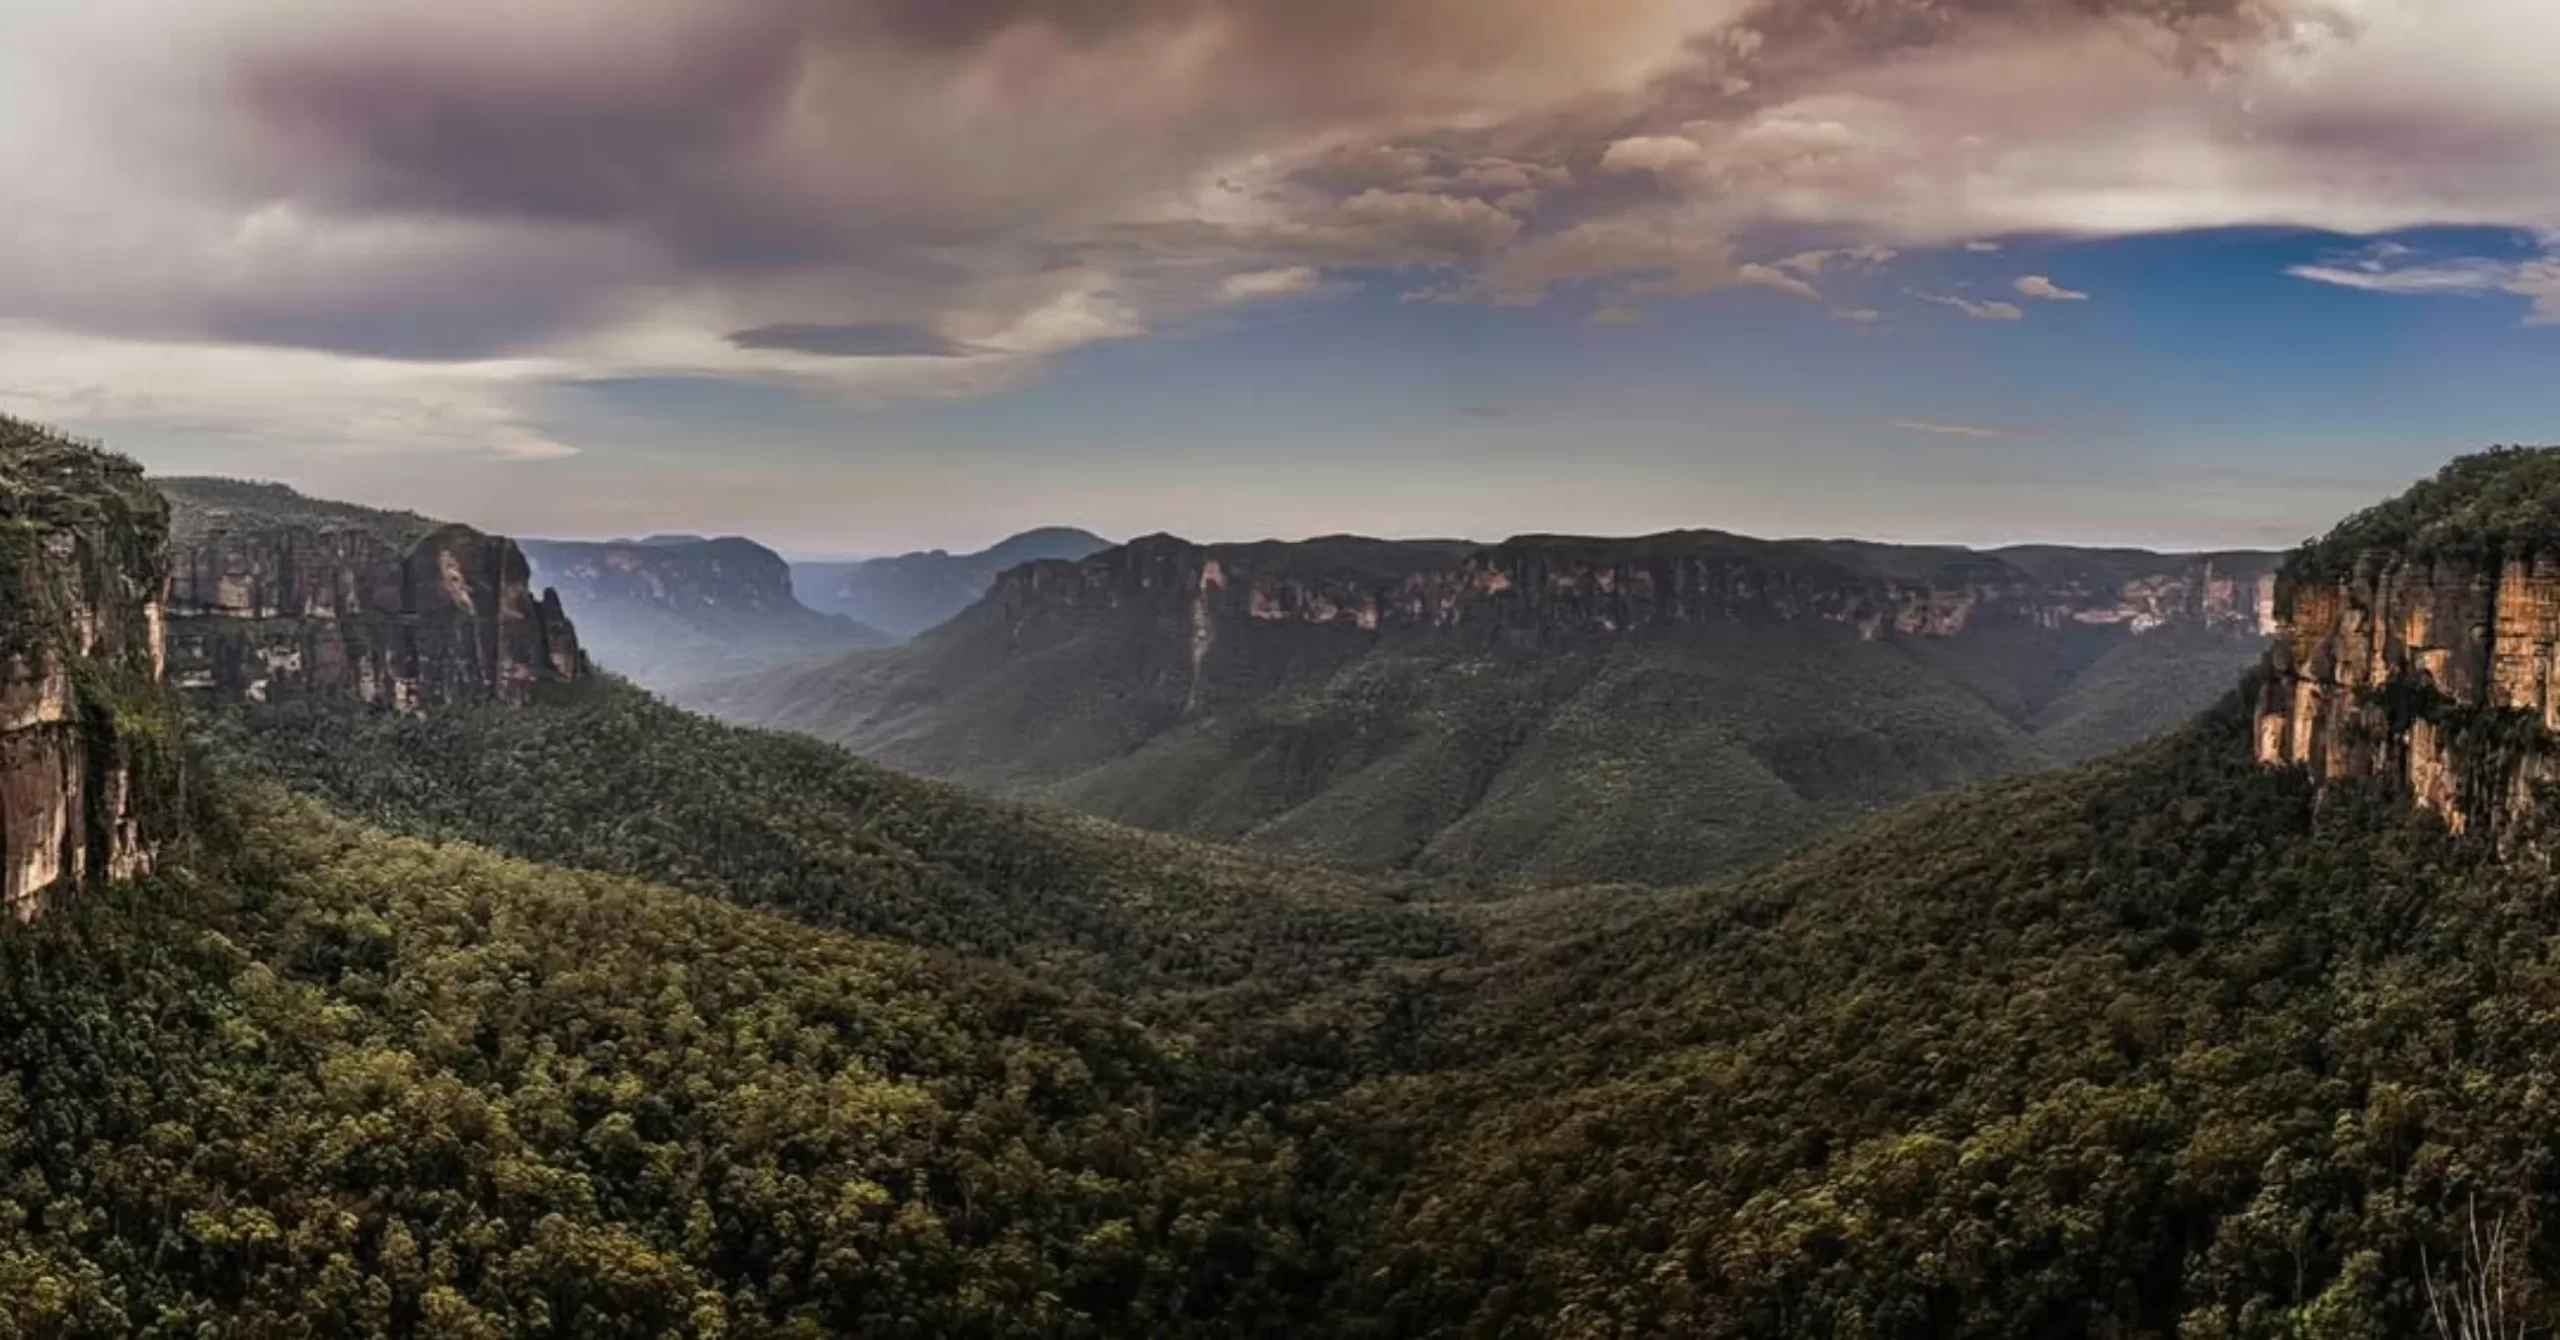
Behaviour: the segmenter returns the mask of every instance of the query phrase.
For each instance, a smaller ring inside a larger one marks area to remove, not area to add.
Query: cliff
[[[1693,880],[1744,870],[1840,821],[1926,792],[2098,755],[2176,726],[2223,697],[2260,652],[2271,620],[2273,554],[2181,555],[2045,548],[1984,552],[1840,542],[1772,542],[1696,531],[1628,540],[1532,535],[1500,544],[1331,537],[1303,542],[1205,546],[1155,535],[1091,557],[1012,568],[975,607],[904,645],[700,686],[680,700],[745,724],[809,732],[896,767],[1158,828],[1358,867],[1553,883]]]
[[[776,552],[740,536],[713,539],[685,536],[654,536],[638,541],[586,542],[527,540],[522,546],[543,582],[558,590],[570,608],[601,602],[634,602],[679,614],[705,610],[807,613],[794,593],[790,567]]]
[[[1237,662],[1265,657],[1275,642],[1265,630],[1287,629],[1291,666],[1357,654],[1382,641],[1436,635],[1484,645],[1553,650],[1802,621],[1843,626],[1865,642],[2044,632],[2109,631],[2137,636],[2174,628],[2246,638],[2274,632],[2274,559],[2264,554],[2184,555],[2044,548],[1986,552],[1842,542],[1764,541],[1715,532],[1683,532],[1628,540],[1530,536],[1487,547],[1441,541],[1389,542],[1341,537],[1302,543],[1202,546],[1168,536],[1150,536],[1083,561],[1034,563],[1008,571],[966,621],[1026,647],[1101,616],[1183,630],[1187,709],[1213,709],[1228,681],[1268,679]]]
[[[464,700],[525,701],[541,684],[574,681],[588,672],[576,633],[555,592],[534,593],[528,561],[514,541],[461,526],[307,499],[278,486],[177,479],[161,481],[177,510],[167,606],[169,678],[183,691],[248,702],[318,693],[406,711]]]
[[[654,536],[640,541],[588,542],[527,541],[524,546],[538,579],[557,589],[585,644],[599,666],[661,693],[706,679],[888,644],[888,635],[848,618],[809,609],[795,596],[793,568],[774,551],[743,537]]]
[[[0,918],[34,917],[58,892],[90,880],[130,878],[147,871],[179,826],[181,801],[175,710],[161,692],[162,628],[158,596],[163,582],[168,510],[134,463],[28,425],[0,417]]]
[[[2417,805],[2441,815],[2455,830],[2515,831],[2551,809],[2545,785],[2560,780],[2560,693],[2555,693],[2555,662],[2560,656],[2560,467],[2560,450],[2500,450],[2459,460],[2403,497],[2361,514],[2287,560],[2281,582],[2282,633],[2267,657],[2256,714],[2255,753],[2262,764],[2305,768],[2321,781],[2378,780],[2404,789]]]

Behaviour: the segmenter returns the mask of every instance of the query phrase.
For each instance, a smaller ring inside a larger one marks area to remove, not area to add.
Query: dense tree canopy
[[[93,899],[0,942],[0,1336],[245,1335],[915,1336],[1241,1334],[1275,1329],[1308,1263],[1285,1209],[1286,1143],[1257,1123],[1193,1124],[1165,1099],[1191,1063],[1148,1031],[997,970],[856,940],[669,890],[379,834],[270,792],[241,792],[191,874]]]
[[[1014,920],[1017,942],[992,946],[1094,1004],[1180,1023],[1193,1068],[1155,1090],[1199,1140],[1265,1139],[1240,1203],[1196,1201],[1177,1213],[1292,1226],[1243,1250],[1287,1249],[1233,1287],[1291,1290],[1274,1308],[1344,1335],[2402,1336],[2422,1325],[2429,1268],[2449,1269],[2470,1207],[2528,1225],[2560,1185],[2560,1076],[2545,1056],[2560,1027],[2560,914],[2541,868],[2454,838],[2390,794],[2312,788],[2251,765],[2236,704],[2171,740],[2102,765],[1961,794],[1865,825],[1749,880],[1689,892],[1559,891],[1486,904],[1392,899],[1290,867],[1235,865],[1271,903],[1240,921],[1237,901],[1205,900],[1183,846],[999,806],[849,766],[837,824],[897,803],[902,860],[1030,843],[1081,873],[1039,887],[1088,895],[1171,873],[1166,901],[1080,903],[1096,922]],[[566,741],[619,720],[679,751],[736,749],[772,768],[800,743],[731,732],[613,696],[529,713],[515,761],[447,771],[501,741],[443,748],[457,720],[381,724],[419,774],[373,793],[332,778],[328,756],[383,757],[344,729],[266,714],[243,737],[270,764],[303,754],[305,780],[413,825],[453,824],[507,845],[557,843],[549,828],[461,800],[558,749],[580,769],[646,750],[636,734],[590,756]],[[835,925],[855,916],[789,895],[813,849],[696,843],[690,882],[768,881],[758,900]],[[623,833],[647,832],[693,772],[705,792],[749,787],[751,767],[698,760],[627,794]],[[1236,1001],[1270,1001],[1329,1021],[1325,1031],[1254,1029]],[[1454,938],[1383,953],[1364,947],[1377,926],[1429,926]],[[1003,868],[953,856],[990,901],[969,915],[1003,919]],[[1289,946],[1222,950],[1193,978],[1177,927],[1207,942]],[[2518,1292],[2560,1263],[2538,1237],[2508,1283]],[[562,846],[550,853],[601,865],[665,859]],[[1155,923],[1093,939],[1099,908]],[[882,895],[927,900],[934,886],[887,881]],[[1360,915],[1307,922],[1303,900]],[[1040,946],[1099,943],[1100,961]]]

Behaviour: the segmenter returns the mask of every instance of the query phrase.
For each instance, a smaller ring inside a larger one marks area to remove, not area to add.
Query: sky
[[[972,547],[1038,524],[1222,540],[1351,532],[1468,537],[1689,528],[1983,544],[2038,540],[2182,548],[2290,545],[2469,449],[2560,435],[2560,80],[2560,5],[2546,0],[652,0],[0,0],[0,409],[99,437],[163,472],[249,476],[532,536],[742,532],[804,557]]]

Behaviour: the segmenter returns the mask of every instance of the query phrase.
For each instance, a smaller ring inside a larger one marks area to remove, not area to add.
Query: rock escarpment
[[[1628,540],[1528,536],[1486,548],[1452,542],[1387,542],[1345,538],[1292,544],[1202,546],[1167,536],[1148,537],[1077,563],[1038,562],[1005,573],[971,623],[1003,626],[1025,646],[1058,629],[1112,616],[1184,631],[1191,707],[1211,707],[1226,681],[1268,679],[1236,662],[1267,661],[1280,646],[1289,668],[1358,654],[1383,640],[1437,635],[1499,646],[1552,650],[1811,620],[1845,627],[1862,639],[1953,639],[1964,635],[2109,630],[2138,636],[2172,628],[2255,638],[2275,632],[2273,556],[2261,554],[2182,555],[2050,549],[1980,552],[1834,542],[1769,542],[1712,532],[1690,532]]]
[[[711,609],[764,612],[808,613],[794,593],[790,567],[776,552],[745,538],[704,539],[691,536],[658,536],[636,541],[586,542],[527,540],[522,547],[544,583],[558,590],[572,609],[591,603],[628,602],[680,613]]]
[[[2457,830],[2514,831],[2553,810],[2545,791],[2560,769],[2560,525],[2560,451],[2504,450],[2462,459],[2405,496],[2359,516],[2289,559],[2282,578],[2282,633],[2268,656],[2256,714],[2255,751],[2263,764],[2304,768],[2321,781],[2379,780],[2398,786]]]
[[[148,871],[179,827],[181,804],[176,712],[161,691],[162,629],[159,595],[164,580],[168,509],[132,462],[32,426],[0,418],[0,920],[32,918],[62,891],[85,882],[131,878]]]
[[[576,633],[555,592],[535,593],[527,559],[514,541],[463,527],[350,508],[334,514],[331,505],[289,494],[297,509],[209,506],[210,485],[238,489],[225,481],[165,481],[178,513],[168,597],[168,677],[182,690],[227,700],[259,702],[297,696],[337,697],[400,710],[471,701],[523,702],[543,684],[573,682],[589,672]]]

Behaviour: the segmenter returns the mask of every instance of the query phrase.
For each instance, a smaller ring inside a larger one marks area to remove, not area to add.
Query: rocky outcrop
[[[24,424],[0,418],[0,920],[33,918],[63,891],[86,882],[132,878],[148,871],[180,825],[181,802],[176,713],[159,688],[163,654],[160,595],[168,521],[167,508],[132,462]]]
[[[1200,546],[1162,535],[1137,541],[1079,564],[1043,562],[1016,569],[1000,579],[995,600],[1022,615],[1173,600],[1197,607],[1193,623],[1211,628],[1240,621],[1346,626],[1366,631],[1469,631],[1518,640],[1614,637],[1661,629],[1812,619],[1848,624],[1869,641],[1891,634],[1938,639],[1994,624],[2050,629],[2101,626],[2142,633],[2180,625],[2263,637],[2276,631],[2272,555],[2128,556],[2061,578],[2035,576],[1990,554],[1924,550],[1899,573],[1877,571],[1830,555],[1896,553],[1881,546],[1788,545],[1703,533],[1626,542],[1522,539],[1456,557],[1441,544],[1369,542],[1360,562],[1333,566],[1293,545]]]
[[[179,688],[193,693],[252,703],[313,694],[403,710],[470,701],[523,702],[542,684],[576,681],[588,672],[574,629],[555,592],[534,593],[527,559],[514,541],[455,525],[442,526],[405,545],[363,528],[325,529],[306,524],[261,525],[248,521],[187,538],[175,549],[168,597],[169,676]]]
[[[2560,779],[2560,751],[2552,748],[2560,714],[2560,553],[2409,558],[2388,550],[2365,553],[2341,576],[2291,576],[2283,595],[2287,611],[2281,635],[2269,655],[2256,716],[2255,749],[2261,763],[2302,767],[2324,781],[2377,778],[2395,782],[2458,830],[2511,827],[2534,817],[2542,784]]]
[[[745,538],[704,539],[688,536],[656,536],[645,540],[604,542],[525,541],[523,547],[542,582],[558,590],[572,608],[605,603],[631,603],[680,614],[709,609],[749,612],[806,613],[794,593],[791,568],[776,552]]]

